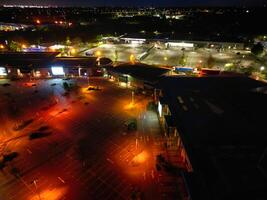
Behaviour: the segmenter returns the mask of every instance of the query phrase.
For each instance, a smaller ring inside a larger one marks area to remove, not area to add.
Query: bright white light
[[[158,111],[161,118],[162,115],[162,106],[160,102],[158,104]]]
[[[57,44],[55,45],[53,45],[48,48],[50,48],[56,50],[62,49],[66,47],[67,46]]]
[[[63,67],[59,66],[54,66],[52,67],[51,68],[53,76],[54,75],[65,75]]]
[[[172,47],[178,47],[193,48],[194,46],[194,44],[192,43],[178,42],[169,42],[166,44]]]
[[[261,66],[260,69],[262,71],[264,71],[265,67],[263,66]]]
[[[7,75],[7,71],[5,67],[0,67],[0,76],[6,76]]]

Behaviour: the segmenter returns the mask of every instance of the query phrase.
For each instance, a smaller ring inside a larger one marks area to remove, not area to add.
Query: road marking
[[[153,171],[152,169],[151,174],[152,179],[154,179],[155,175],[154,177],[154,169]]]
[[[144,180],[146,180],[146,172],[143,173]]]
[[[112,164],[114,164],[114,161],[110,160],[112,159],[107,158],[106,160]]]
[[[61,182],[65,184],[65,182],[61,177],[57,177]]]
[[[32,154],[32,151],[28,148],[26,149],[29,154]]]

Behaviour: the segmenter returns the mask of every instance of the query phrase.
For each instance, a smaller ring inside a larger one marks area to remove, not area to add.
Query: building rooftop
[[[4,66],[19,67],[28,67],[28,66],[41,68],[39,67],[49,67],[52,65],[62,65],[66,67],[71,66],[79,66],[89,67],[96,66],[97,61],[97,57],[55,57],[60,53],[58,52],[0,52],[0,65]],[[100,58],[100,64],[102,65],[106,65],[111,63],[112,61],[110,59],[106,58]]]
[[[267,171],[264,156],[267,145],[265,118],[267,111],[267,95],[259,92],[254,92],[253,88],[261,87],[267,84],[244,77],[217,77],[189,78],[183,77],[169,78],[163,79],[160,83],[162,86],[164,95],[167,100],[175,124],[182,139],[193,168],[193,172],[184,174],[193,200],[198,199],[216,200],[231,199],[266,199],[267,195]]]
[[[140,63],[130,64],[132,63],[125,63],[127,64],[122,64],[118,66],[108,69],[113,72],[123,74],[132,76],[134,78],[148,82],[153,83],[159,80],[161,76],[162,76],[168,72],[169,72],[169,69],[157,67]]]

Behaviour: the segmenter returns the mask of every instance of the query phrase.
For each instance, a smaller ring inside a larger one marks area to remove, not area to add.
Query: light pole
[[[131,104],[134,105],[134,91],[132,91],[132,95]]]
[[[33,181],[36,191],[36,192],[38,196],[39,200],[41,200],[41,197],[37,187],[37,180],[35,180]]]

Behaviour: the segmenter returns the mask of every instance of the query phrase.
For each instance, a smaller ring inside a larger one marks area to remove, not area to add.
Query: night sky
[[[267,0],[0,0],[0,4],[5,4],[12,5],[10,4],[29,5],[48,5],[69,6],[258,6],[262,5],[267,4]]]

